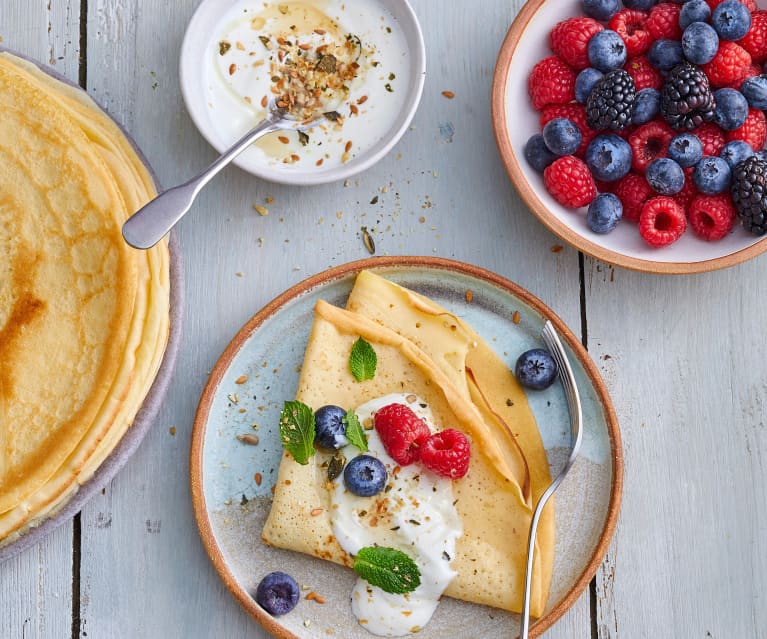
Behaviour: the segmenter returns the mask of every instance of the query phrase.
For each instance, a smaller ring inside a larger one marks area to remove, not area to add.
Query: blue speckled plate
[[[546,319],[551,320],[568,348],[582,398],[585,430],[581,456],[556,494],[556,554],[552,587],[546,614],[532,627],[531,636],[538,636],[548,628],[580,597],[604,556],[617,519],[622,483],[622,454],[618,426],[607,391],[593,362],[571,331],[542,302],[513,283],[486,270],[459,262],[427,257],[371,258],[332,269],[294,286],[262,309],[239,331],[216,364],[201,399],[194,426],[190,471],[194,511],[204,544],[222,579],[245,609],[275,636],[305,639],[324,635],[329,628],[336,639],[366,638],[372,636],[355,622],[348,599],[355,579],[354,572],[325,561],[265,546],[259,535],[270,506],[271,494],[282,451],[277,435],[278,416],[284,400],[293,398],[313,317],[313,306],[319,298],[343,307],[359,270],[368,269],[431,298],[471,324],[512,368],[519,353],[542,344],[539,334]],[[520,624],[516,614],[445,598],[427,627],[417,634],[422,639],[514,636]],[[528,394],[554,472],[560,468],[569,453],[569,422],[564,394],[559,383],[547,390]],[[325,598],[324,605],[302,598],[293,612],[273,619],[256,604],[251,595],[265,573],[278,569],[291,573],[307,591],[315,590]],[[243,443],[243,435],[258,436],[258,445]],[[472,291],[471,302],[467,302],[467,290]]]

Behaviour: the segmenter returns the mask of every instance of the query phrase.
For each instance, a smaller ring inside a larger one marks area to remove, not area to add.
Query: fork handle
[[[520,634],[518,639],[528,639],[529,631],[529,623],[530,599],[534,557],[534,549],[538,523],[543,510],[548,500],[555,491],[561,481],[561,475],[552,483],[539,499],[533,514],[528,540],[523,600],[523,607],[521,615]]]

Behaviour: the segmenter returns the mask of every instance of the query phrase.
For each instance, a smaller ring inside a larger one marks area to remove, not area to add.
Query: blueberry
[[[587,211],[587,223],[589,227],[593,232],[601,234],[608,233],[613,230],[622,217],[623,208],[620,199],[615,195],[611,193],[600,193],[590,204]]]
[[[687,168],[695,165],[703,158],[704,148],[702,143],[696,134],[688,133],[683,133],[674,137],[669,144],[668,152],[668,156],[679,164],[683,168]]]
[[[557,365],[551,354],[545,349],[535,348],[522,353],[517,360],[515,367],[515,375],[520,384],[527,388],[535,390],[542,390],[549,387],[555,380],[557,373]]]
[[[711,16],[711,9],[706,0],[689,0],[683,4],[680,12],[679,25],[682,30],[686,29],[692,22],[708,22]]]
[[[636,96],[632,109],[632,123],[637,125],[647,123],[654,119],[659,112],[660,108],[660,92],[652,88],[646,88],[639,91]]]
[[[632,152],[629,143],[622,138],[614,134],[602,134],[595,137],[588,145],[584,158],[585,162],[595,178],[600,180],[612,182],[625,176],[631,169]]]
[[[580,103],[585,104],[592,90],[597,83],[604,75],[600,70],[590,67],[588,67],[580,72],[576,78],[575,89],[576,100]]]
[[[741,85],[740,90],[751,107],[762,110],[767,110],[767,75],[761,75],[746,79]]]
[[[643,11],[647,11],[657,4],[658,0],[624,0],[623,3],[627,9],[631,9]]]
[[[585,14],[597,20],[608,21],[619,9],[619,5],[618,0],[582,0],[582,7]]]
[[[717,33],[709,24],[702,22],[694,22],[684,29],[682,37],[681,45],[684,56],[691,63],[700,65],[711,61],[717,53],[719,46],[719,39]]]
[[[375,495],[382,491],[388,478],[386,469],[383,463],[375,457],[363,454],[353,458],[346,466],[344,470],[344,483],[347,490],[356,495],[366,497]]]
[[[656,192],[662,195],[672,195],[681,191],[684,185],[685,175],[681,166],[676,162],[669,158],[657,158],[648,165],[645,175],[647,181]]]
[[[327,405],[322,407],[315,412],[315,440],[317,444],[323,448],[330,450],[336,450],[348,444],[349,442],[345,435],[346,426],[343,420],[347,412],[341,407],[333,405]]]
[[[763,162],[767,162],[767,150],[762,149],[764,150],[761,150],[756,152],[756,156]]]
[[[573,154],[579,148],[582,138],[580,130],[572,120],[565,118],[555,118],[548,122],[543,128],[542,133],[544,141],[549,150],[559,156],[563,156]]]
[[[678,40],[666,39],[659,39],[652,43],[647,54],[648,61],[656,68],[662,71],[670,71],[683,60],[682,46]]]
[[[732,171],[734,170],[736,165],[740,162],[754,155],[755,153],[752,147],[747,142],[740,140],[734,140],[729,142],[725,145],[720,153],[720,157],[726,161]]]
[[[738,0],[726,0],[713,9],[711,20],[712,25],[722,40],[727,40],[731,41],[738,40],[746,35],[750,28],[752,20],[750,11],[743,3]]]
[[[550,151],[546,145],[541,133],[532,136],[525,145],[524,150],[524,155],[527,161],[537,172],[542,172],[559,157]]]
[[[291,611],[297,605],[299,598],[299,587],[294,578],[283,572],[275,571],[266,575],[258,585],[255,599],[259,605],[272,615],[283,615]]]
[[[730,88],[723,88],[714,91],[715,107],[715,113],[714,122],[720,126],[723,130],[734,130],[742,126],[748,116],[749,108],[748,101],[740,91]]]
[[[588,58],[592,67],[605,72],[620,68],[625,64],[627,57],[627,50],[624,42],[618,33],[609,29],[605,29],[593,35],[589,41],[587,48]]]
[[[695,167],[693,174],[693,181],[696,188],[700,191],[705,194],[711,195],[720,193],[726,190],[729,186],[731,178],[731,171],[729,166],[725,160],[719,157],[705,156]]]

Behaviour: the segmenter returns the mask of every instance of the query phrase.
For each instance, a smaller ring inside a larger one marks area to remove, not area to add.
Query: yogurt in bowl
[[[267,135],[241,154],[234,162],[246,171],[272,181],[295,184],[316,184],[347,178],[371,166],[391,149],[409,125],[422,94],[425,55],[422,35],[416,18],[406,0],[295,0],[291,2],[260,2],[252,0],[203,0],[188,26],[181,53],[181,86],[187,108],[202,135],[221,153],[265,117],[270,100],[294,108],[297,119],[304,119],[312,110],[324,118],[307,132],[283,131]]]

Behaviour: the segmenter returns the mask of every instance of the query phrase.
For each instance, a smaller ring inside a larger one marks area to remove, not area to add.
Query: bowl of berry
[[[688,273],[710,271],[735,265],[767,251],[767,71],[767,0],[529,0],[519,12],[502,45],[493,79],[492,116],[498,147],[509,176],[526,204],[554,234],[591,256],[628,269],[659,273]]]

